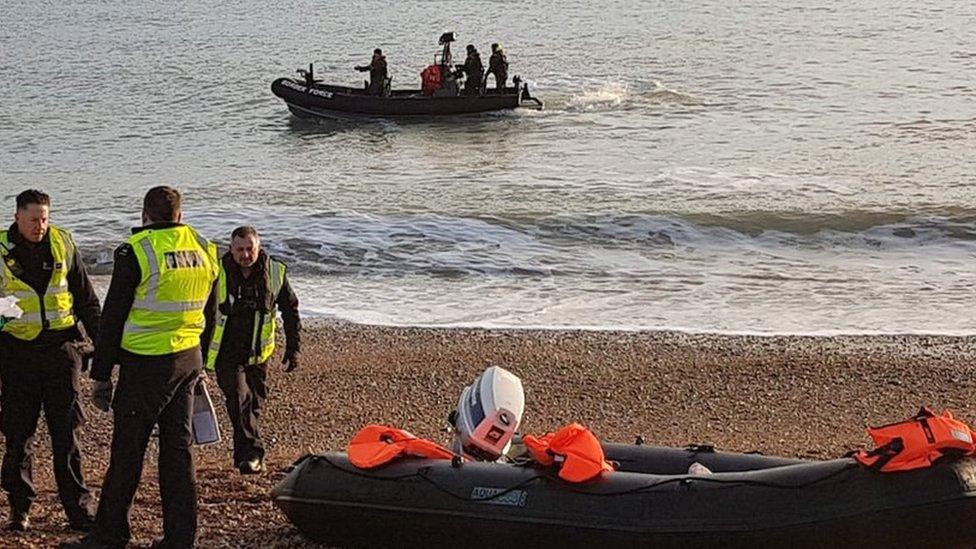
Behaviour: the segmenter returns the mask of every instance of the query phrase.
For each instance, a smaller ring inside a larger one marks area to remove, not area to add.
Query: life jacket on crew
[[[432,441],[421,439],[404,430],[388,426],[374,424],[362,428],[353,438],[347,450],[348,458],[354,466],[364,469],[372,469],[391,462],[401,457],[417,457],[435,459],[453,459],[456,454]]]
[[[441,68],[439,65],[433,64],[424,69],[421,74],[422,80],[422,94],[426,96],[432,96],[436,91],[442,87],[443,81]]]
[[[959,457],[973,454],[976,449],[973,432],[968,425],[954,418],[950,412],[946,411],[939,416],[927,407],[923,407],[916,416],[908,420],[879,427],[868,428],[868,432],[877,445],[877,449],[870,451],[861,451],[854,454],[854,458],[865,466],[884,472],[905,471],[928,467],[944,457]]]
[[[548,433],[540,437],[529,435],[523,436],[523,441],[533,459],[545,467],[560,463],[559,477],[570,482],[583,482],[596,477],[605,471],[610,472],[614,470],[613,466],[606,461],[600,442],[590,430],[577,423],[573,423],[554,433]]]

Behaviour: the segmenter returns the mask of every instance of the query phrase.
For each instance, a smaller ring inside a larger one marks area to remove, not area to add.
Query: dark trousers
[[[504,90],[507,80],[507,73],[490,73],[495,75],[496,85],[495,89],[499,91]],[[486,83],[487,85],[487,78]]]
[[[155,424],[159,426],[159,457],[158,461],[159,487],[162,504],[164,539],[168,547],[192,547],[195,542],[197,526],[197,503],[192,428],[193,392],[203,366],[199,347],[163,358],[144,357],[128,361],[123,355],[117,390],[113,401],[114,425],[110,463],[103,485],[94,529],[90,536],[93,540],[112,545],[127,543],[130,538],[129,511],[142,475],[144,455]]]
[[[0,468],[0,484],[7,493],[12,508],[26,513],[37,496],[32,477],[33,461],[33,442],[40,414],[43,409],[52,445],[53,465],[59,497],[69,520],[76,521],[91,515],[94,502],[91,494],[84,481],[78,439],[84,418],[79,399],[79,368],[60,347],[33,348],[29,345],[5,346],[0,351],[0,426],[5,438],[5,450]]]
[[[464,91],[463,90],[464,95],[480,95],[483,83],[479,76],[473,77],[469,76],[467,80],[465,80]]]
[[[256,458],[264,458],[265,450],[259,432],[258,424],[262,406],[267,396],[267,363],[252,365],[223,365],[218,362],[216,369],[217,382],[225,397],[226,408],[233,427],[233,457],[235,465]]]

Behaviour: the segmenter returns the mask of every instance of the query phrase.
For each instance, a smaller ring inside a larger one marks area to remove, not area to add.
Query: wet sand
[[[649,443],[672,445],[709,442],[721,449],[820,459],[832,458],[869,442],[863,427],[903,419],[925,404],[950,409],[973,425],[976,421],[976,337],[876,336],[824,337],[699,335],[669,332],[393,328],[320,321],[307,324],[301,369],[283,375],[274,363],[264,419],[268,473],[245,477],[232,468],[226,412],[220,410],[225,441],[199,450],[200,547],[316,547],[304,541],[270,502],[267,495],[284,468],[304,453],[342,449],[358,428],[369,422],[385,422],[446,442],[445,419],[463,388],[487,365],[501,365],[522,377],[527,401],[523,432],[541,432],[575,420],[588,424],[603,440],[628,441],[641,434]],[[32,515],[33,529],[23,536],[0,531],[1,547],[51,547],[73,537],[57,501],[46,430],[39,429],[35,473],[40,495]],[[145,547],[162,532],[156,477],[156,447],[152,442],[141,487],[133,509],[134,546]],[[100,413],[88,403],[86,382],[85,468],[90,486],[99,487],[107,462],[111,431],[110,415]],[[223,405],[215,382],[210,393]]]

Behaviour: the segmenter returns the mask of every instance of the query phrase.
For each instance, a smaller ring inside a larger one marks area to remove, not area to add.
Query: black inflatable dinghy
[[[717,452],[708,447],[670,448],[639,445],[604,444],[607,459],[620,463],[618,470],[582,484],[566,483],[551,472],[531,465],[415,459],[405,459],[368,472],[355,468],[341,452],[304,456],[273,490],[273,500],[304,535],[314,540],[341,547],[457,547],[471,548],[528,547],[595,547],[601,549],[624,547],[976,547],[976,459],[945,461],[927,469],[891,474],[866,469],[853,459],[814,461]],[[712,472],[688,474],[694,462]]]

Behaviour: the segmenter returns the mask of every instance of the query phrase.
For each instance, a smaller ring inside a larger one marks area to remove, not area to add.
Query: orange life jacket
[[[434,92],[442,87],[443,81],[441,68],[439,65],[433,64],[424,69],[421,74],[422,80],[422,94],[426,96],[430,96],[434,94]]]
[[[455,457],[454,453],[432,441],[420,439],[405,430],[383,425],[368,425],[360,430],[353,438],[349,445],[347,453],[351,463],[357,467],[365,469],[375,468],[390,462],[402,456],[410,456],[437,459],[451,459]]]
[[[948,410],[938,415],[928,408],[923,407],[916,416],[908,420],[879,427],[869,428],[868,432],[878,446],[875,450],[858,452],[853,456],[863,465],[885,472],[904,471],[927,467],[945,456],[960,456],[974,454],[975,449],[973,432],[968,425],[954,418]]]
[[[579,424],[573,423],[556,432],[537,437],[527,435],[523,437],[523,441],[534,460],[543,465],[549,466],[561,462],[559,477],[571,482],[582,482],[592,479],[604,471],[613,471],[613,467],[604,459],[604,453],[599,441],[591,431]]]

